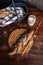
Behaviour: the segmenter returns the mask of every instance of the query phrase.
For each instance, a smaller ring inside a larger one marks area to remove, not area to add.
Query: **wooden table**
[[[29,53],[28,53],[28,57],[24,58],[24,59],[18,61],[18,59],[15,59],[15,58],[10,58],[7,54],[7,53],[3,51],[4,52],[0,51],[0,65],[43,65],[43,21],[42,21],[42,24],[40,26],[37,33],[36,33],[36,37],[34,38],[34,44]],[[37,17],[37,21],[36,21],[36,24],[33,27],[30,27],[30,29],[34,29],[35,30],[38,24],[43,19],[43,12],[38,9],[34,7],[28,6],[28,10],[29,10],[29,12],[28,15],[33,14]],[[28,24],[26,27],[29,28]],[[19,24],[21,24],[20,22]],[[22,23],[23,24],[23,23]],[[22,26],[22,25],[21,25]]]

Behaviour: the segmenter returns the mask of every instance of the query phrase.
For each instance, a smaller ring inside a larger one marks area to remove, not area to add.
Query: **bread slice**
[[[9,14],[10,13],[4,10],[0,10],[0,18],[3,18]]]

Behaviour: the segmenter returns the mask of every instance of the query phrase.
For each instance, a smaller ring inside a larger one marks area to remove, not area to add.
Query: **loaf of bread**
[[[18,28],[20,29],[17,29],[13,31],[12,32],[9,37],[8,42],[8,43],[11,49],[12,47],[21,36],[23,34],[28,30],[23,28]]]

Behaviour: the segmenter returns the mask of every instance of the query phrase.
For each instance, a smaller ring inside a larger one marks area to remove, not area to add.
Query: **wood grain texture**
[[[37,34],[36,32],[36,37],[34,37],[34,44],[32,48],[28,54],[28,57],[27,57],[23,59],[18,61],[18,59],[13,58],[15,57],[11,58],[9,57],[6,52],[2,51],[0,51],[0,65],[43,65],[43,20],[42,22],[42,23],[39,28]],[[43,19],[43,12],[38,9],[34,7],[28,6],[29,13],[28,14],[28,15],[33,14],[37,17],[37,19],[36,23],[33,27],[29,27],[27,24],[27,26],[25,25],[26,28],[34,29],[35,30],[38,24],[41,20],[42,19]],[[22,24],[20,22],[18,25],[16,23],[15,26],[19,26],[20,24],[22,28],[23,25],[21,25],[24,24],[26,23],[22,22]]]

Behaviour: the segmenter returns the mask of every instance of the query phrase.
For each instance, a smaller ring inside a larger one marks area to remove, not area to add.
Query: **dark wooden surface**
[[[37,34],[36,32],[36,37],[34,39],[34,44],[29,53],[28,52],[28,57],[25,58],[21,60],[15,59],[14,57],[12,58],[9,57],[7,53],[3,51],[4,52],[0,51],[0,65],[43,65],[43,20],[42,22],[42,23],[39,28]],[[34,14],[37,18],[36,24],[32,27],[30,27],[30,29],[34,29],[35,30],[38,24],[41,20],[42,19],[43,19],[43,12],[39,10],[36,8],[29,6],[28,5],[29,14],[27,15]],[[26,27],[29,28],[28,24]],[[20,22],[21,27],[22,25],[21,24]],[[22,24],[26,24],[24,23],[22,23]],[[20,24],[18,24],[18,25],[19,25]]]

